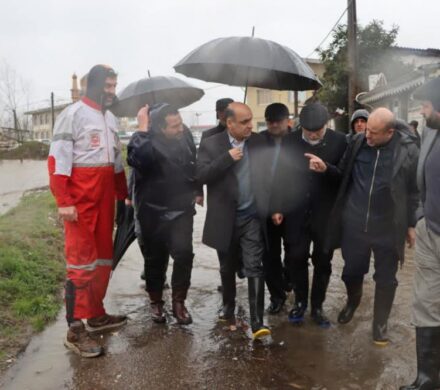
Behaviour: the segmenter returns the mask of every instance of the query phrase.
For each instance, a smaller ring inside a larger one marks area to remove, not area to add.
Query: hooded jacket
[[[359,118],[363,118],[367,120],[368,120],[369,114],[369,112],[367,110],[363,109],[359,109],[355,111],[354,111],[351,118],[350,123],[350,129],[347,135],[347,142],[350,142],[352,138],[355,134],[353,126],[355,121]]]

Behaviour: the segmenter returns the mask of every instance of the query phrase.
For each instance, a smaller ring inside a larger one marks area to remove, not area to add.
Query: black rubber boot
[[[376,284],[375,292],[374,305],[374,315],[372,327],[373,336],[373,340],[376,345],[381,346],[386,346],[389,341],[387,334],[387,326],[388,320],[391,310],[394,299],[396,288],[396,286],[379,286]]]
[[[338,316],[338,322],[341,324],[345,324],[351,321],[355,312],[359,305],[361,300],[363,287],[363,280],[359,281],[355,281],[345,282],[347,293],[347,303],[341,311]]]
[[[399,390],[432,390],[440,388],[439,373],[440,375],[440,327],[416,327],[416,341],[417,363],[417,378],[411,385],[401,386]]]
[[[219,320],[226,321],[234,319],[235,315],[235,310],[236,288],[236,281],[235,272],[231,272],[229,273],[221,273],[222,289],[222,300],[223,302],[222,307],[219,312]]]
[[[248,280],[249,309],[250,313],[251,327],[254,340],[271,334],[270,330],[265,326],[263,322],[264,310],[264,286],[265,282],[263,277],[249,277]]]
[[[271,298],[271,303],[270,304],[267,309],[267,312],[272,315],[274,315],[280,313],[284,306],[285,300],[286,299],[276,300],[272,300],[274,298]]]
[[[319,326],[323,328],[326,328],[330,327],[330,322],[324,313],[322,306],[325,299],[326,293],[330,278],[330,275],[326,274],[317,274],[315,271],[313,275],[313,280],[311,294],[311,316],[314,322]]]

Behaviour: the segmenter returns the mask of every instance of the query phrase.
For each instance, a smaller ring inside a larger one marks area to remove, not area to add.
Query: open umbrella
[[[141,107],[147,104],[152,105],[158,103],[167,103],[179,108],[187,106],[199,100],[204,94],[203,90],[195,87],[188,83],[176,77],[154,76],[147,78],[141,79],[130,84],[119,93],[117,102],[111,107],[111,111],[117,116],[122,117],[135,117]]]
[[[126,206],[124,201],[117,201],[117,211],[116,220],[117,228],[114,239],[113,244],[113,257],[112,270],[114,270],[122,258],[129,246],[134,242],[136,238],[135,229],[134,214],[134,210],[132,206]]]
[[[177,72],[193,78],[235,86],[251,86],[268,89],[283,90],[315,90],[321,88],[321,83],[312,70],[300,56],[289,48],[272,41],[251,37],[230,37],[216,39],[202,45],[191,52],[173,67]]]

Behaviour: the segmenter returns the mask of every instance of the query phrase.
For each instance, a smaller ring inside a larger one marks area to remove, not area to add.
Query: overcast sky
[[[5,60],[25,79],[31,83],[31,102],[38,102],[49,97],[52,90],[58,98],[69,98],[72,72],[82,76],[96,63],[111,64],[119,74],[119,90],[131,82],[146,76],[148,68],[153,75],[175,75],[173,67],[180,59],[197,46],[217,37],[250,35],[253,25],[256,29],[256,36],[276,41],[288,46],[302,56],[308,56],[329,31],[347,6],[347,0],[273,0],[269,1],[257,0],[123,0],[2,0],[0,23],[0,59]],[[424,48],[440,48],[440,39],[438,19],[440,12],[440,0],[357,0],[358,23],[366,24],[373,19],[383,20],[388,29],[394,24],[401,26],[397,42],[401,46]],[[208,89],[202,100],[183,110],[205,112],[199,123],[214,123],[213,107],[217,98],[228,96],[238,99],[243,98],[240,88],[223,87],[211,88],[215,85],[191,79],[194,84]],[[192,115],[185,114],[187,121],[191,121]]]

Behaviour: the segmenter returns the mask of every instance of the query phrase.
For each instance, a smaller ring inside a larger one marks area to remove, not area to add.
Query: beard
[[[434,112],[427,118],[426,119],[426,126],[432,129],[440,130],[440,113],[436,111],[432,111]]]
[[[107,108],[112,106],[112,105],[116,103],[117,99],[116,95],[104,93],[102,96],[102,100],[103,102],[102,106]]]

